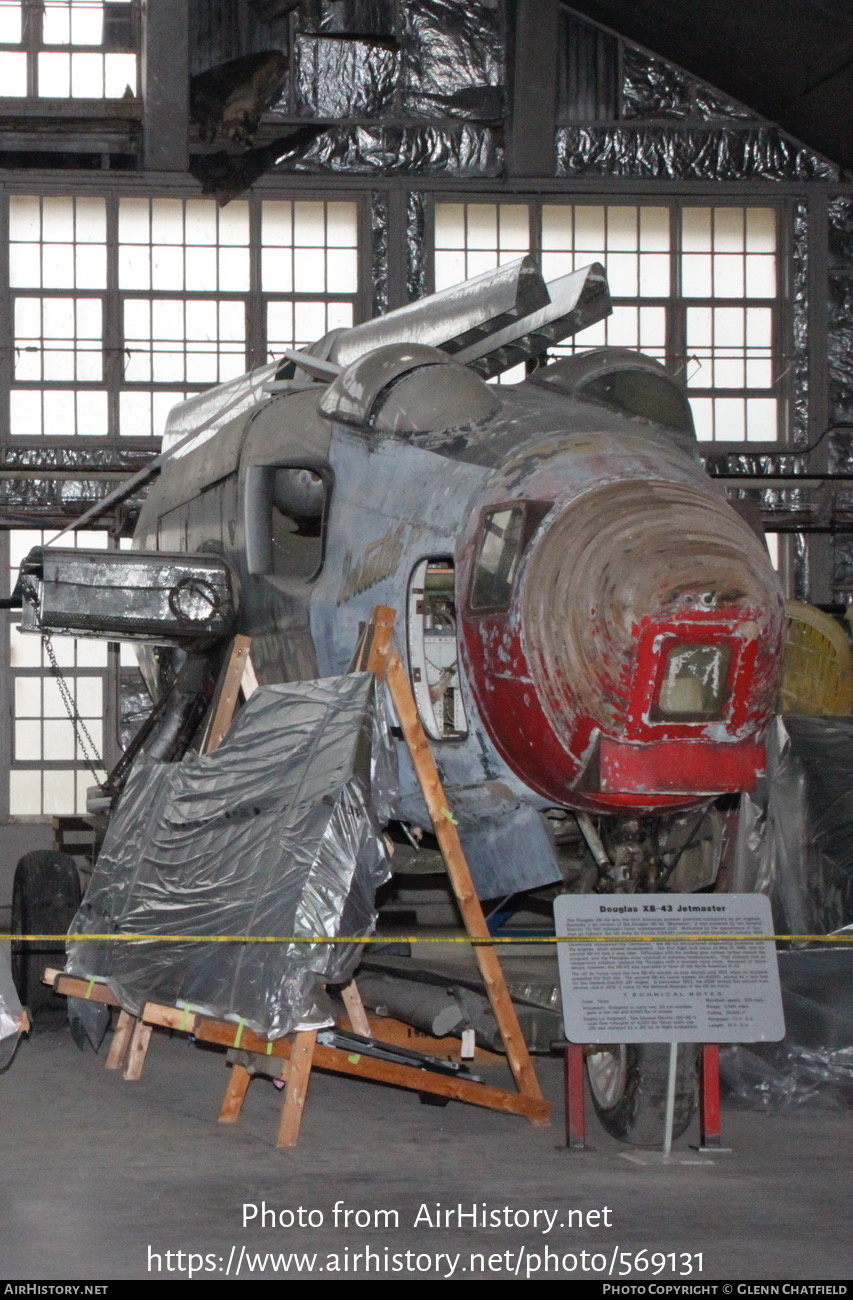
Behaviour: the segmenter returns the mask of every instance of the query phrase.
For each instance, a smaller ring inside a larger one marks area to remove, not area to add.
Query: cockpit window
[[[694,430],[691,410],[685,396],[679,387],[665,375],[647,370],[626,368],[599,374],[578,388],[578,396],[596,401],[624,412],[692,435]]]
[[[520,555],[525,513],[522,507],[508,508],[504,507],[487,513],[484,519],[481,542],[475,572],[470,607],[474,610],[498,610],[508,607]]]

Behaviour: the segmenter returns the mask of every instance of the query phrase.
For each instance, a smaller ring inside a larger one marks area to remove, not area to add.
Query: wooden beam
[[[231,1075],[226,1090],[218,1117],[218,1123],[236,1123],[242,1109],[243,1104],[252,1076],[246,1068],[239,1064],[234,1064],[231,1069]]]
[[[358,989],[354,980],[351,981],[341,989],[341,995],[349,1017],[354,1032],[367,1037],[371,1036],[371,1027]]]
[[[232,722],[249,657],[252,638],[238,634],[233,640],[229,656],[220,674],[209,720],[201,747],[201,753],[206,754],[214,752],[220,744]]]
[[[105,1065],[105,1069],[112,1070],[120,1068],[123,1063],[130,1040],[135,1020],[128,1012],[121,1010],[118,1019]]]
[[[292,1047],[285,1094],[276,1144],[277,1148],[289,1148],[297,1145],[317,1037],[317,1029],[297,1031]]]
[[[130,1041],[123,1077],[124,1081],[136,1081],[141,1078],[152,1031],[151,1026],[147,1024],[140,1018],[135,1022]]]

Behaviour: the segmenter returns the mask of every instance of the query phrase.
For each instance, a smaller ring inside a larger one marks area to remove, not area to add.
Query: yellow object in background
[[[840,715],[853,713],[853,649],[848,635],[836,620],[816,607],[800,601],[787,601],[786,608],[789,624],[788,638],[784,657],[782,683],[780,693],[780,712],[784,714]]]

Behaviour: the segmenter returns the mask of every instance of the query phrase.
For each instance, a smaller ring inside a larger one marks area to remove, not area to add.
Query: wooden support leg
[[[296,1032],[289,1064],[288,1078],[276,1145],[280,1148],[292,1147],[297,1144],[317,1036],[317,1030],[304,1030]]]
[[[120,1068],[123,1063],[135,1022],[134,1017],[122,1009],[119,1015],[108,1055],[105,1064],[105,1069],[112,1070]]]
[[[140,1080],[144,1064],[152,1031],[152,1027],[140,1019],[135,1022],[130,1041],[123,1077],[126,1082]]]
[[[341,989],[342,997],[354,1032],[366,1037],[371,1037],[371,1027],[358,989],[354,979]]]
[[[244,1066],[235,1063],[231,1070],[231,1076],[224,1095],[218,1118],[219,1123],[236,1123],[242,1109],[243,1104],[252,1076]]]

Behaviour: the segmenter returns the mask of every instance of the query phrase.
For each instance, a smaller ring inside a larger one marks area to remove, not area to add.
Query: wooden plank
[[[110,1048],[105,1064],[105,1069],[112,1070],[120,1068],[123,1063],[130,1039],[135,1020],[128,1012],[121,1010],[118,1019]]]
[[[200,752],[204,754],[215,752],[224,737],[232,721],[245,671],[251,645],[251,637],[236,635],[233,640],[229,656],[221,672],[214,699],[210,719],[206,728]]]
[[[42,981],[46,984],[52,984],[55,992],[62,995],[80,998],[116,1007],[120,1005],[117,999],[105,984],[94,984],[89,989],[89,981],[82,978],[67,976],[58,971],[46,970]]]
[[[453,890],[468,934],[474,939],[490,939],[490,935],[429,743],[421,723],[409,680],[393,639],[394,611],[387,607],[377,606],[373,614],[374,635],[367,666],[387,683],[444,859]],[[509,1064],[520,1092],[528,1097],[542,1100],[542,1093],[494,947],[475,945],[474,953],[505,1047]]]
[[[195,1014],[183,1009],[158,1004],[146,1003],[143,1009],[141,1018],[145,1023],[183,1032],[194,1035],[199,1017]],[[235,1034],[238,1028],[234,1026]]]
[[[124,1081],[136,1081],[141,1078],[152,1031],[151,1026],[138,1019],[135,1024],[132,1033],[123,1076]]]
[[[551,1108],[549,1102],[462,1078],[435,1074],[431,1072],[380,1060],[344,1050],[316,1044],[313,1055],[313,1067],[339,1073],[392,1084],[419,1092],[430,1093],[504,1112],[524,1115],[534,1123],[543,1124],[548,1122]],[[199,1040],[232,1047],[237,1033],[237,1026],[223,1022],[200,1018],[194,1032]],[[267,1053],[267,1041],[244,1027],[239,1045],[242,1049],[259,1054],[290,1059],[292,1052],[291,1042],[285,1038],[273,1040],[271,1052]]]
[[[234,1063],[231,1068],[231,1075],[223,1099],[217,1122],[224,1123],[236,1123],[242,1109],[243,1104],[252,1076],[244,1066]]]
[[[371,1037],[371,1029],[361,997],[354,979],[341,988],[341,995],[349,1017],[354,1032],[367,1037]]]
[[[316,1044],[317,1029],[297,1031],[295,1035],[290,1060],[285,1093],[276,1145],[279,1149],[297,1146],[298,1139]]]
[[[248,700],[254,693],[258,689],[259,685],[251,658],[251,653],[247,651],[241,685],[244,699]]]

